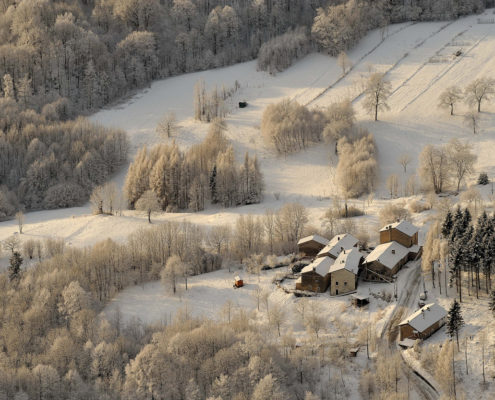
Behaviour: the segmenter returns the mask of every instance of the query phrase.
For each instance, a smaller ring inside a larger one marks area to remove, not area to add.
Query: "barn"
[[[334,236],[322,250],[318,253],[317,257],[329,257],[333,259],[337,258],[342,250],[346,250],[355,247],[357,247],[359,240],[353,236],[347,233]]]
[[[316,259],[314,262],[302,269],[300,278],[296,282],[296,290],[304,290],[322,293],[326,291],[330,282],[330,267],[334,264],[334,260],[328,257]]]
[[[434,303],[426,305],[411,315],[399,324],[400,334],[400,340],[402,341],[406,339],[426,339],[439,329],[445,324],[447,313],[445,309]]]
[[[366,258],[364,264],[364,279],[371,281],[390,282],[392,278],[408,260],[410,250],[397,242],[393,241],[388,243],[381,244],[374,249]]]
[[[404,220],[398,222],[384,226],[380,231],[380,243],[383,244],[395,241],[408,248],[413,246],[418,245],[418,228],[409,222]]]
[[[359,271],[363,259],[362,255],[356,247],[351,249],[343,250],[339,255],[332,266],[330,268],[330,295],[340,295],[356,291]]]
[[[303,254],[308,257],[315,257],[329,242],[329,240],[319,235],[315,234],[310,236],[305,237],[299,240],[297,244],[299,253]]]

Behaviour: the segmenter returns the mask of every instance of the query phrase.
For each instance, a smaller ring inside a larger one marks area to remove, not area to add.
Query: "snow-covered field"
[[[479,154],[477,170],[495,174],[495,164],[492,157],[495,146],[494,104],[484,104],[482,133],[474,137],[464,124],[462,114],[466,110],[462,105],[454,117],[437,107],[439,93],[447,87],[456,84],[462,87],[477,77],[489,76],[495,65],[495,26],[488,24],[477,24],[477,15],[452,22],[442,22],[392,25],[385,33],[378,31],[371,32],[349,55],[355,67],[342,81],[318,97],[322,92],[339,78],[341,73],[335,59],[321,54],[311,54],[284,72],[274,76],[256,70],[255,61],[224,68],[188,74],[156,82],[126,102],[96,113],[91,119],[107,126],[121,127],[128,132],[131,143],[131,158],[142,144],[150,146],[163,140],[155,132],[156,124],[165,112],[176,111],[181,131],[174,139],[183,147],[202,141],[208,126],[193,120],[192,96],[194,84],[203,78],[208,86],[224,84],[229,87],[237,80],[242,87],[233,100],[231,114],[227,117],[228,135],[239,158],[247,151],[258,156],[266,182],[265,201],[261,204],[229,209],[210,208],[200,213],[161,214],[157,220],[188,220],[207,226],[233,222],[238,214],[262,214],[268,208],[276,209],[287,201],[297,201],[308,207],[313,225],[320,225],[323,211],[329,206],[331,196],[338,192],[333,178],[336,161],[330,148],[323,144],[291,156],[281,157],[264,147],[259,128],[262,113],[266,105],[287,97],[319,108],[346,97],[353,98],[359,121],[374,134],[378,145],[381,182],[377,190],[376,200],[367,212],[374,215],[387,196],[384,183],[390,172],[402,175],[397,159],[404,152],[410,153],[412,161],[407,170],[414,171],[421,148],[427,143],[443,143],[454,137],[470,140]],[[92,217],[89,206],[70,209],[29,213],[26,217],[25,236],[40,237],[57,236],[76,246],[88,245],[107,237],[122,241],[129,232],[145,225],[144,216],[130,211],[121,217]],[[391,110],[381,114],[379,123],[372,121],[362,108],[362,97],[359,97],[362,78],[371,68],[386,72],[394,90],[389,102]],[[0,241],[17,230],[15,221],[0,222]],[[123,168],[113,179],[122,187],[127,169]],[[242,110],[234,107],[237,100],[247,100],[250,106]],[[376,223],[376,218],[362,219],[371,226]],[[461,48],[464,54],[457,58],[451,54]],[[280,193],[280,200],[275,200],[274,193]]]

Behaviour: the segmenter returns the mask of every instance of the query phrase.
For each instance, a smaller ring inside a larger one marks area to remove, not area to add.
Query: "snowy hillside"
[[[284,72],[274,76],[256,70],[255,61],[229,67],[184,75],[156,82],[126,102],[95,114],[92,119],[104,125],[123,128],[128,132],[131,143],[131,158],[141,145],[151,145],[164,141],[155,132],[156,124],[165,112],[176,111],[181,131],[174,139],[182,146],[189,146],[202,140],[208,126],[193,120],[192,94],[194,84],[202,77],[208,86],[219,85],[231,86],[236,80],[242,85],[231,105],[231,114],[227,117],[228,135],[239,158],[247,151],[258,154],[266,184],[265,200],[262,204],[229,209],[210,208],[200,213],[161,214],[157,220],[187,220],[206,225],[232,222],[238,214],[262,214],[266,208],[279,208],[284,202],[298,201],[309,209],[313,225],[319,225],[323,211],[330,203],[330,196],[336,193],[333,167],[336,162],[332,149],[323,144],[284,158],[265,148],[259,130],[261,115],[266,105],[286,97],[320,108],[345,97],[353,97],[359,120],[374,134],[378,144],[381,185],[364,221],[374,227],[378,220],[372,216],[387,197],[383,182],[390,173],[401,173],[397,158],[404,152],[410,153],[412,162],[407,171],[414,171],[420,150],[425,143],[443,143],[454,137],[466,138],[473,143],[479,155],[477,169],[495,173],[495,167],[491,155],[495,149],[493,115],[495,105],[486,103],[483,115],[483,133],[474,137],[463,123],[462,115],[451,117],[437,106],[439,92],[454,84],[463,86],[475,78],[489,75],[495,66],[495,25],[477,23],[478,15],[450,22],[410,23],[390,26],[386,32],[372,31],[349,55],[354,64],[353,70],[335,85],[341,74],[336,59],[319,54],[309,55]],[[58,236],[77,246],[87,245],[107,237],[123,240],[131,230],[147,225],[144,216],[134,212],[127,212],[121,217],[91,216],[89,206],[78,208],[26,214],[25,236]],[[381,121],[374,122],[361,110],[361,76],[371,68],[386,72],[392,83],[393,93],[389,102],[391,110],[380,115]],[[16,231],[15,221],[0,222],[0,240]],[[124,167],[113,179],[121,186],[127,173]],[[237,100],[246,100],[250,105],[244,109],[236,109]],[[459,57],[452,56],[459,48],[464,53]],[[275,200],[274,193],[280,193],[280,200]]]

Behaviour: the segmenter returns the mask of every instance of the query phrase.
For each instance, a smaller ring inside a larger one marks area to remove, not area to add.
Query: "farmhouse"
[[[318,253],[317,257],[329,257],[333,259],[337,258],[341,252],[341,251],[353,248],[353,247],[357,247],[358,243],[358,239],[351,235],[346,233],[347,234],[342,234],[334,236],[330,242]]]
[[[309,236],[303,238],[298,241],[298,251],[306,256],[311,257],[315,257],[329,242],[329,240],[316,234]]]
[[[325,257],[317,259],[312,263],[302,269],[300,278],[296,282],[296,290],[305,290],[322,293],[326,291],[330,282],[330,267],[334,264],[334,260],[328,257]]]
[[[364,264],[364,279],[372,281],[383,281],[390,282],[392,278],[409,259],[410,250],[397,242],[393,241],[391,242],[378,245],[366,258]]]
[[[337,295],[356,291],[358,276],[363,257],[357,248],[351,248],[353,249],[343,250],[339,255],[332,266],[330,268],[330,295]]]
[[[400,334],[400,340],[411,339],[426,339],[439,329],[445,324],[447,313],[445,309],[434,303],[426,305],[411,315],[399,324]]]
[[[380,230],[380,244],[388,243],[393,241],[397,242],[406,247],[409,248],[413,246],[418,245],[418,228],[413,225],[408,221],[402,220],[402,221],[387,225]]]

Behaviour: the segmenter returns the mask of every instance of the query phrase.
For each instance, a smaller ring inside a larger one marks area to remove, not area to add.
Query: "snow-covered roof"
[[[342,269],[346,269],[356,275],[358,274],[360,262],[362,255],[357,248],[351,248],[353,249],[348,249],[341,252],[330,269],[330,273],[335,272]]]
[[[355,293],[350,296],[352,297],[359,300],[369,300],[369,296],[364,295]]]
[[[432,303],[426,305],[411,315],[406,319],[402,321],[399,325],[404,325],[409,324],[415,331],[422,332],[445,317],[447,314],[446,310],[437,304]]]
[[[376,261],[380,262],[381,264],[390,269],[393,269],[397,264],[397,263],[409,254],[409,249],[398,243],[394,241],[379,245],[366,257],[365,262],[370,263]]]
[[[311,241],[314,241],[324,246],[328,244],[329,242],[329,240],[319,235],[315,234],[314,235],[308,236],[300,239],[297,244],[299,245],[307,243]]]
[[[418,228],[409,222],[405,220],[401,220],[403,221],[392,223],[394,224],[388,224],[381,229],[380,232],[385,231],[389,229],[396,229],[401,232],[411,237],[416,233],[418,232]]]
[[[318,256],[331,255],[336,258],[337,258],[343,248],[344,250],[353,248],[358,242],[358,239],[351,235],[346,233],[347,234],[342,234],[334,236],[330,242],[318,253]]]
[[[321,276],[325,276],[329,273],[330,269],[330,267],[334,264],[334,260],[329,257],[321,257],[323,258],[318,258],[313,262],[301,270],[301,273],[304,273],[313,271],[320,275]]]

